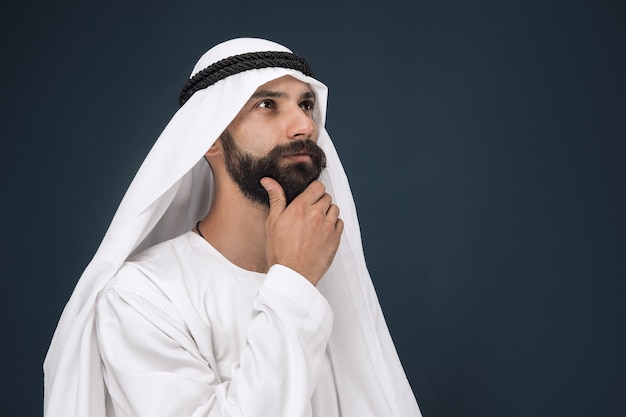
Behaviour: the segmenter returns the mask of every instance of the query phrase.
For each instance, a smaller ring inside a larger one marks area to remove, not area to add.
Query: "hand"
[[[330,195],[326,193],[324,185],[318,181],[314,181],[298,196],[287,207],[283,189],[277,181],[266,176],[261,181],[269,196],[270,207],[266,225],[266,258],[269,266],[276,264],[281,264],[294,270],[302,275],[315,285],[327,271],[331,264],[339,245],[344,222],[339,218],[339,208],[333,203]]]

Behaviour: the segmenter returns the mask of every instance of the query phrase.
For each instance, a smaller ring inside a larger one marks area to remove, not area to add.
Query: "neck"
[[[203,237],[216,249],[231,262],[244,269],[263,273],[267,272],[268,267],[266,258],[265,225],[269,209],[254,203],[242,195],[236,187],[228,187],[231,192],[224,192],[222,187],[217,187],[213,204],[207,216],[202,220],[200,227]]]

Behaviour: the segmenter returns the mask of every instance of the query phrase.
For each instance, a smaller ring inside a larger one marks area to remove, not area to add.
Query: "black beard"
[[[269,201],[267,193],[260,183],[261,178],[270,177],[276,180],[283,188],[286,199],[286,204],[290,204],[313,181],[319,178],[322,171],[326,166],[326,157],[322,149],[314,142],[308,139],[304,140],[295,140],[285,144],[276,146],[263,157],[259,158],[243,152],[236,145],[227,129],[220,137],[224,152],[226,169],[231,178],[235,181],[244,195],[253,202],[269,207]],[[308,153],[311,158],[311,163],[302,162],[282,164],[283,155],[297,154],[295,153]]]

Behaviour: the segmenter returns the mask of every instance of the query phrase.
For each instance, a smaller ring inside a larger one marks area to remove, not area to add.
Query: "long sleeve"
[[[315,287],[294,271],[277,264],[268,272],[252,305],[252,318],[245,332],[245,343],[238,361],[232,365],[229,378],[221,378],[219,369],[213,369],[215,358],[208,360],[194,348],[195,344],[181,317],[176,314],[176,308],[164,298],[147,296],[133,287],[115,286],[103,293],[98,300],[96,321],[98,341],[103,363],[105,378],[116,417],[181,417],[185,416],[240,417],[294,417],[311,415],[310,402],[322,363],[332,326],[332,312],[328,304]]]

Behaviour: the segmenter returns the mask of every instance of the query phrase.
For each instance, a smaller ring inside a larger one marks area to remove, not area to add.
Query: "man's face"
[[[246,197],[255,202],[269,207],[267,194],[259,182],[262,177],[271,177],[278,181],[284,189],[286,198],[288,204],[314,180],[318,178],[326,163],[325,155],[316,143],[318,131],[313,116],[315,105],[315,96],[307,84],[288,76],[269,82],[258,88],[220,138],[224,152],[226,170]]]

